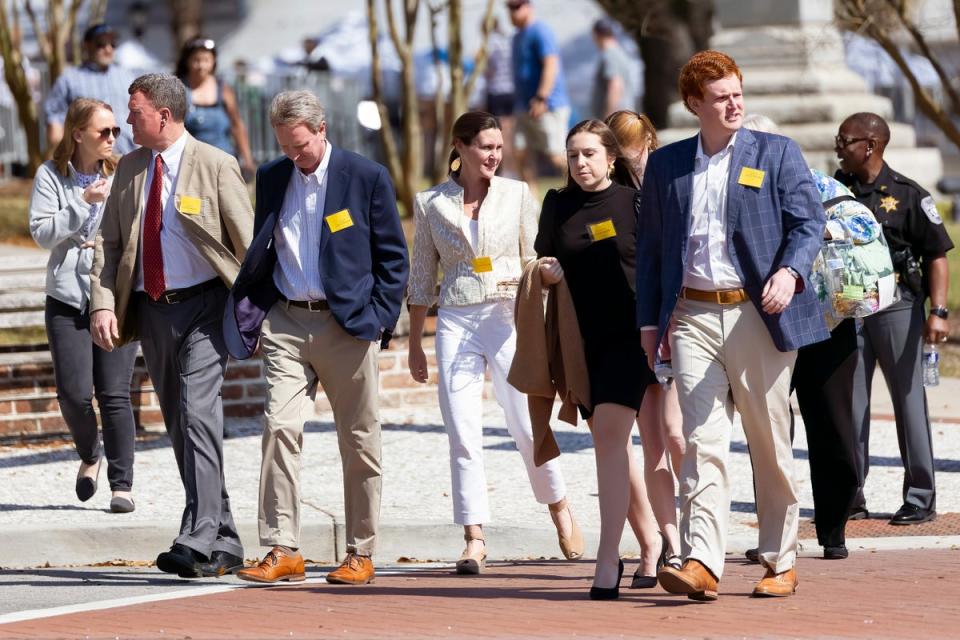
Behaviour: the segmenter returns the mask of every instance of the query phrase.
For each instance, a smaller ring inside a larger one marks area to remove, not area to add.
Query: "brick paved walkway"
[[[322,571],[311,569],[309,581],[297,586],[236,588],[224,593],[73,614],[0,626],[0,638],[177,638],[195,640],[211,638],[318,637],[377,638],[416,637],[682,637],[693,638],[760,637],[925,638],[956,637],[960,631],[960,600],[957,595],[960,550],[861,552],[842,562],[802,557],[798,566],[801,583],[798,596],[784,599],[754,599],[747,596],[761,572],[758,566],[734,559],[728,561],[717,603],[697,603],[656,590],[622,590],[619,602],[591,602],[585,598],[593,563],[528,562],[495,564],[481,577],[458,577],[443,569],[417,569],[379,577],[374,585],[363,587],[333,587],[321,581]],[[630,561],[627,574],[637,566]]]

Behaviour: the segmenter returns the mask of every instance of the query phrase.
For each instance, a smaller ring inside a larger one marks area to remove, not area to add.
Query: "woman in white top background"
[[[535,258],[534,240],[537,229],[538,206],[525,183],[495,176],[502,159],[503,137],[498,120],[490,113],[475,111],[462,114],[454,124],[450,179],[416,195],[414,206],[416,227],[409,285],[410,333],[408,361],[412,378],[424,384],[429,378],[428,364],[421,343],[426,313],[435,302],[439,303],[436,338],[440,409],[449,439],[451,463],[454,521],[464,527],[465,549],[457,565],[457,573],[477,573],[484,567],[486,548],[482,525],[490,521],[482,442],[482,398],[486,370],[490,371],[497,401],[504,410],[507,428],[520,452],[537,502],[548,504],[565,558],[578,559],[583,553],[583,538],[566,501],[566,488],[557,459],[537,467],[533,460],[533,438],[526,396],[506,382],[516,345],[513,315],[513,303],[522,266]],[[438,301],[435,292],[439,267],[444,271]]]
[[[103,450],[108,462],[107,476],[113,493],[110,505],[112,512],[129,512],[135,509],[131,496],[135,435],[135,425],[130,400],[130,383],[139,344],[132,343],[108,353],[93,344],[89,328],[90,273],[96,236],[117,163],[112,147],[120,132],[110,105],[98,100],[79,98],[69,105],[64,124],[64,134],[51,159],[39,167],[34,183],[29,212],[29,227],[36,244],[51,251],[47,269],[45,319],[61,413],[73,437],[81,462],[74,491],[82,502],[95,495],[102,458],[97,419],[92,400],[95,394],[102,419]]]

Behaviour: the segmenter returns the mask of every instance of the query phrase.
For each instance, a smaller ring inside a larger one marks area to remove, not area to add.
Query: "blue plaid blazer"
[[[782,136],[740,129],[733,150],[730,166],[727,196],[727,241],[732,261],[751,300],[760,313],[777,348],[785,352],[829,338],[813,287],[807,287],[806,279],[821,245],[825,223],[825,214],[809,169],[796,143]],[[695,158],[698,140],[696,136],[663,147],[651,155],[645,170],[637,231],[636,270],[637,326],[658,325],[659,337],[663,336],[678,299],[685,270]],[[782,314],[767,314],[760,309],[761,292],[767,280],[782,266],[789,266],[801,275],[796,295]],[[743,166],[761,170],[766,173],[760,187],[745,186],[737,182]]]

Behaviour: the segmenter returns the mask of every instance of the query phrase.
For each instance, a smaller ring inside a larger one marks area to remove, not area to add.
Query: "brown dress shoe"
[[[352,552],[347,554],[341,565],[335,570],[327,574],[326,581],[332,584],[347,584],[360,585],[374,582],[375,572],[371,558],[368,556],[362,556]]]
[[[294,556],[287,555],[280,547],[274,547],[256,567],[246,568],[238,571],[234,574],[242,580],[261,583],[273,583],[281,581],[297,582],[305,580],[304,562],[302,555],[298,553]]]
[[[765,576],[757,583],[752,595],[759,597],[784,597],[792,595],[797,591],[798,585],[798,579],[794,568],[776,574],[772,569],[767,568]]]
[[[688,559],[680,570],[667,565],[660,569],[657,576],[660,585],[667,591],[674,594],[686,594],[690,599],[702,601],[713,601],[718,599],[718,581],[709,570],[702,563],[695,559]]]

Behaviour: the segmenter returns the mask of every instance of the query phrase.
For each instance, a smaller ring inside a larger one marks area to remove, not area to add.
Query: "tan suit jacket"
[[[584,349],[573,301],[565,279],[550,288],[546,311],[543,302],[543,286],[537,261],[533,261],[524,268],[515,304],[515,320],[517,332],[517,347],[508,376],[508,382],[521,392],[527,394],[534,441],[534,462],[538,467],[561,454],[550,426],[550,420],[555,397],[559,394],[562,404],[558,418],[576,426],[579,406],[592,409]]]
[[[185,132],[187,137],[173,197],[184,196],[199,197],[202,203],[201,214],[193,215],[177,212],[194,245],[228,287],[232,286],[252,238],[253,214],[250,198],[235,158],[212,146],[198,141]],[[131,300],[137,274],[144,188],[152,153],[150,149],[140,148],[123,157],[119,162],[97,239],[94,263],[91,274],[91,312],[103,309],[113,310],[117,316],[121,344],[137,339],[137,323]]]

